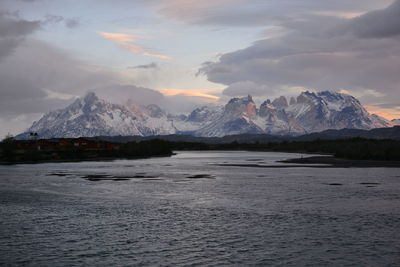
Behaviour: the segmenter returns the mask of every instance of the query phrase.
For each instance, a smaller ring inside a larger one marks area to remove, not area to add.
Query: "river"
[[[400,259],[400,168],[335,168],[287,167],[275,161],[301,156],[297,154],[263,152],[225,151],[181,151],[172,157],[100,162],[56,163],[29,165],[0,166],[0,265],[49,266],[282,266],[398,266]],[[250,167],[255,164],[264,166],[279,165],[283,168],[270,168]],[[226,164],[242,166],[222,166]]]

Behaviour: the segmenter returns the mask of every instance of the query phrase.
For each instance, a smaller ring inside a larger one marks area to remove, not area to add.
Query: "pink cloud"
[[[99,32],[100,35],[105,38],[116,42],[122,47],[127,50],[136,53],[141,54],[145,56],[153,57],[168,60],[173,59],[169,56],[161,54],[154,53],[146,50],[139,45],[132,43],[140,39],[137,37],[132,35],[121,33],[120,33]]]

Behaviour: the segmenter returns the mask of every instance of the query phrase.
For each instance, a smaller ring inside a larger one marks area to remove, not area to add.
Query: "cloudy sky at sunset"
[[[24,130],[48,111],[64,107],[90,90],[109,101],[121,103],[131,98],[141,104],[154,103],[174,112],[186,112],[194,107],[208,103],[223,103],[231,97],[250,94],[261,99],[296,95],[305,90],[317,91],[329,90],[346,92],[358,98],[371,111],[382,115],[389,119],[400,118],[400,0],[200,0],[0,0],[0,138],[9,132],[15,134]]]

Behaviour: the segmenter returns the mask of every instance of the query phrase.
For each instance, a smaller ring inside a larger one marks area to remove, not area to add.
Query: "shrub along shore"
[[[282,152],[304,153],[315,154],[326,154],[331,155],[337,159],[348,159],[362,161],[367,164],[366,160],[385,161],[393,161],[389,165],[396,165],[398,160],[400,165],[400,141],[387,139],[382,140],[358,138],[331,140],[295,141],[288,141],[261,143],[256,142],[252,143],[240,143],[236,141],[230,143],[218,144],[210,144],[198,142],[184,142],[160,140],[155,137],[155,139],[122,143],[114,143],[98,140],[81,138],[71,139],[61,139],[18,141],[11,138],[4,140],[0,143],[0,164],[28,163],[97,160],[132,159],[159,156],[168,156],[172,155],[174,150],[236,150]],[[311,163],[311,159],[307,161],[303,159],[291,163]],[[322,161],[316,159],[314,161]]]
[[[32,140],[28,141],[3,140],[0,144],[0,164],[36,163],[53,162],[95,161],[104,160],[127,159],[133,159],[164,156],[169,156],[173,154],[170,143],[164,141],[155,139],[141,142],[130,142],[122,144],[113,143],[101,141],[94,141],[82,138],[75,139]]]

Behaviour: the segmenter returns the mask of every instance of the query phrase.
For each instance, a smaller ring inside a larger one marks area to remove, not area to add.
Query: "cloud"
[[[388,109],[385,104],[378,103],[376,104],[371,104],[366,106],[366,109],[371,113],[379,115],[391,120],[394,119],[400,119],[400,106],[397,104],[390,105],[390,106]]]
[[[47,14],[43,23],[46,24],[55,24],[64,23],[65,27],[72,29],[78,27],[80,24],[80,22],[78,18],[64,18],[63,16]]]
[[[172,58],[166,55],[158,54],[150,52],[143,48],[138,45],[131,43],[138,40],[138,38],[132,35],[120,33],[99,32],[100,35],[105,38],[116,42],[120,45],[125,49],[135,53],[141,54],[145,56],[153,57],[162,59],[167,60],[171,60]]]
[[[158,91],[148,88],[141,87],[133,85],[123,85],[118,83],[114,83],[106,86],[100,86],[92,90],[92,91],[96,92],[99,96],[111,102],[116,103],[125,104],[128,98],[134,103],[140,105],[157,104],[161,104],[164,100],[164,95]]]
[[[0,117],[0,126],[1,124],[0,133],[0,140],[2,140],[6,135],[10,133],[15,135],[24,131],[27,129],[27,125],[31,124],[34,121],[38,121],[36,120],[40,119],[41,114],[26,114],[28,115],[23,115],[15,117]]]
[[[199,97],[208,99],[208,101],[214,101],[219,99],[219,97],[215,95],[214,96],[215,92],[214,90],[196,90],[190,89],[192,90],[180,89],[169,89],[166,88],[162,89],[157,89],[162,93],[167,96],[176,96],[178,95],[195,97]]]
[[[214,102],[209,100],[211,99],[207,97],[192,96],[190,95],[179,94],[178,94],[170,96],[166,96],[164,100],[160,105],[160,106],[166,110],[176,114],[187,113],[191,112],[194,108],[201,106],[208,105],[213,105]]]
[[[45,21],[44,23],[56,24],[61,22],[65,19],[64,18],[63,16],[47,14],[46,16],[45,14]]]
[[[5,57],[11,54],[25,39],[28,36],[40,28],[40,21],[30,21],[22,19],[19,16],[16,12],[12,13],[0,11],[0,60]]]
[[[285,94],[295,87],[323,90],[339,90],[344,89],[355,95],[359,95],[364,103],[400,101],[399,89],[400,79],[398,72],[400,68],[400,40],[390,23],[380,23],[386,20],[389,14],[396,14],[399,0],[381,12],[374,11],[353,19],[348,19],[326,16],[309,15],[293,20],[288,20],[280,25],[286,29],[286,34],[275,37],[257,41],[247,48],[228,53],[222,55],[217,62],[206,62],[200,70],[211,82],[220,83],[228,86],[224,94],[234,95],[239,94],[242,89],[244,94],[252,91],[257,94],[264,92],[266,96],[279,92]],[[359,23],[369,20],[373,17],[380,26],[372,28],[368,35],[358,34],[352,32],[362,32]],[[344,26],[348,27],[353,26],[352,31],[341,31]],[[365,38],[367,36],[376,38]],[[387,25],[387,29],[382,25]]]
[[[388,38],[398,36],[400,36],[400,0],[396,0],[395,2],[385,9],[373,11],[364,15],[357,17],[345,24],[342,28],[342,30],[351,32],[360,37],[365,38]]]
[[[82,96],[89,91],[93,91],[101,97],[111,102],[123,104],[129,99],[140,105],[156,104],[173,111],[187,111],[204,102],[202,98],[177,96],[165,97],[160,91],[133,85],[118,73],[94,66],[84,61],[78,60],[69,52],[38,40],[26,39],[23,45],[16,47],[14,54],[0,60],[0,124],[0,137],[10,132],[16,134],[27,128],[45,112],[65,107],[77,97]],[[180,104],[181,100],[186,102]]]
[[[267,85],[261,85],[254,83],[256,82],[248,81],[241,81],[239,82],[233,83],[228,86],[223,92],[223,95],[232,97],[241,96],[249,94],[253,96],[264,96],[267,94],[271,94],[272,89]]]
[[[154,62],[151,63],[142,65],[140,65],[127,67],[127,69],[153,69],[158,68],[158,64]]]
[[[105,38],[111,40],[115,41],[118,43],[127,43],[132,42],[138,40],[138,38],[131,35],[120,33],[113,33],[103,32],[99,32],[100,35]]]
[[[127,102],[136,104],[137,105],[144,105],[155,104],[165,109],[166,111],[174,113],[189,112],[198,106],[207,105],[214,103],[218,100],[218,96],[212,95],[212,91],[206,90],[199,90],[167,89],[162,89],[156,90],[149,88],[141,87],[133,85],[125,85],[116,83],[105,86],[98,87],[92,90],[102,98],[113,103],[126,104]]]
[[[58,108],[67,104],[70,101],[61,96],[66,94],[74,96],[84,94],[86,90],[91,90],[104,85],[114,83],[118,80],[118,76],[111,72],[96,68],[82,61],[76,59],[67,52],[61,49],[52,46],[40,41],[30,40],[26,40],[24,44],[16,48],[14,54],[0,61],[0,78],[1,82],[0,91],[2,97],[0,99],[0,116],[7,115],[16,116],[33,113],[42,113]],[[60,97],[57,97],[57,92]]]
[[[65,26],[68,28],[72,29],[78,27],[80,24],[80,20],[77,18],[68,18],[66,19],[65,20]]]
[[[325,14],[329,16],[334,16],[341,17],[364,12],[383,7],[393,1],[391,0],[338,0],[332,1],[310,0],[283,1],[281,0],[253,0],[250,2],[247,0],[222,0],[218,1],[206,0],[201,1],[195,0],[171,0],[167,1],[152,1],[160,4],[160,13],[167,17],[176,19],[190,24],[220,26],[242,27],[259,26],[263,27],[278,22],[284,19],[296,17],[306,14]]]

